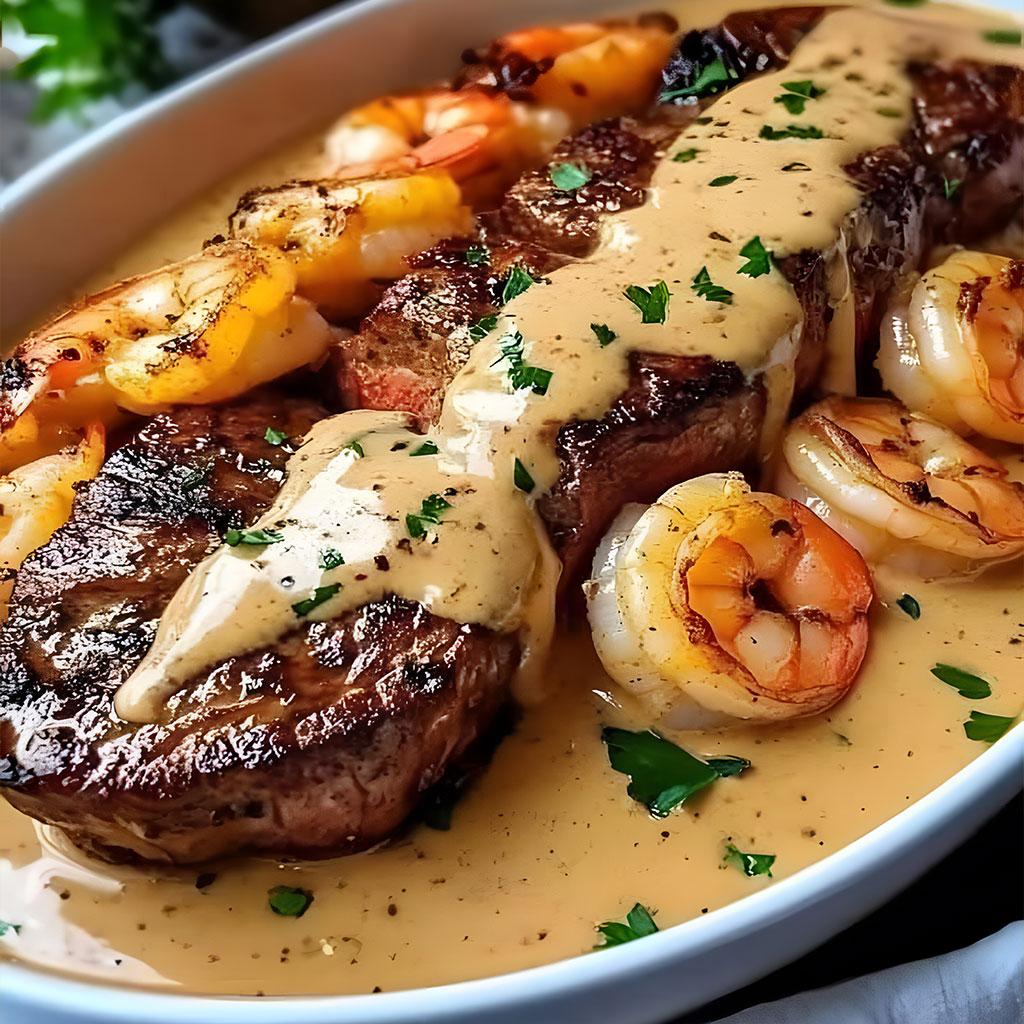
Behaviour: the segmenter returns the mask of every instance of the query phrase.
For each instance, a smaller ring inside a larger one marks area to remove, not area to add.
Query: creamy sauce
[[[625,795],[626,779],[609,768],[599,726],[650,724],[604,676],[585,636],[559,637],[546,681],[554,697],[529,709],[479,781],[456,807],[451,832],[415,827],[374,853],[312,864],[281,864],[246,857],[211,867],[217,878],[197,889],[195,872],[110,867],[88,861],[5,804],[0,805],[0,918],[22,927],[0,939],[5,955],[110,981],[239,994],[385,991],[485,976],[584,953],[596,942],[595,922],[622,916],[636,900],[654,908],[661,928],[700,915],[768,885],[721,861],[727,839],[750,851],[776,854],[773,878],[782,879],[864,834],[925,794],[986,748],[966,737],[961,725],[971,710],[1017,716],[1024,704],[1024,613],[1019,562],[967,584],[905,582],[923,608],[917,623],[894,606],[874,607],[869,655],[853,692],[829,713],[804,722],[671,736],[694,753],[745,755],[755,766],[739,779],[723,780],[660,822]],[[289,465],[290,485],[258,525],[280,529],[289,541],[252,550],[224,549],[209,560],[180,599],[190,614],[166,615],[160,631],[185,642],[159,647],[162,667],[133,696],[135,714],[156,714],[168,689],[198,666],[267,641],[296,621],[291,605],[320,585],[342,583],[339,592],[309,614],[321,619],[380,595],[375,580],[356,581],[360,566],[381,552],[405,565],[388,587],[454,617],[510,629],[550,629],[551,559],[523,497],[510,486],[512,464],[519,457],[542,489],[555,481],[554,431],[568,417],[599,415],[623,388],[629,350],[709,353],[769,375],[776,423],[792,389],[787,367],[800,310],[778,271],[755,279],[738,274],[738,248],[756,234],[774,254],[830,244],[859,197],[837,169],[858,152],[896,140],[907,125],[909,90],[897,64],[933,49],[1019,62],[1018,50],[981,43],[979,31],[1006,19],[934,8],[928,31],[919,28],[920,11],[834,12],[800,47],[785,72],[744,83],[711,106],[712,122],[689,129],[672,150],[698,148],[697,160],[659,166],[647,206],[611,219],[597,259],[562,269],[509,304],[497,330],[480,344],[446,400],[436,456],[415,458],[389,448],[406,431],[393,415],[344,414],[321,425]],[[101,276],[99,284],[186,254],[219,230],[243,186],[311,172],[318,144],[309,143],[224,185]],[[427,496],[454,485],[461,496],[415,557],[400,547],[405,518]],[[524,358],[554,372],[546,395],[510,391],[498,339],[515,327],[524,337]],[[667,325],[643,325],[621,291],[664,279],[672,292]],[[939,660],[993,677],[993,697],[971,703],[928,673]],[[264,892],[279,883],[309,888],[316,899],[301,919],[273,915]],[[773,102],[782,82],[805,78],[828,90],[796,118]],[[735,294],[730,307],[694,295],[689,282],[701,267]],[[758,140],[760,126],[813,123],[825,139]],[[722,16],[720,3],[681,4],[682,25],[710,25]],[[312,556],[326,546],[341,551],[346,565],[321,572]],[[620,339],[602,350],[589,332],[590,322],[608,323]],[[191,613],[218,601],[217,632]],[[337,450],[357,434],[367,457],[355,460]],[[712,178],[734,174],[734,184],[709,189]],[[511,581],[520,597],[511,602],[499,591]],[[1022,476],[1019,455],[1007,455],[1015,476]],[[783,172],[796,161],[808,171]]]

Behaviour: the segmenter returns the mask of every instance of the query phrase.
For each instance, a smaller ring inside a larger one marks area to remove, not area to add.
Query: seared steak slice
[[[302,624],[275,645],[217,665],[174,695],[157,725],[120,722],[112,712],[113,695],[148,650],[164,606],[191,569],[218,544],[225,528],[253,521],[277,494],[288,452],[263,439],[268,425],[298,438],[324,411],[314,404],[261,394],[227,406],[178,409],[157,417],[112,454],[98,477],[81,490],[68,523],[19,570],[10,618],[0,633],[0,780],[15,807],[64,829],[80,846],[109,859],[138,857],[188,863],[244,848],[310,857],[358,849],[380,841],[402,821],[422,793],[487,725],[503,701],[518,660],[517,640],[435,617],[417,605],[390,597],[329,622]]]

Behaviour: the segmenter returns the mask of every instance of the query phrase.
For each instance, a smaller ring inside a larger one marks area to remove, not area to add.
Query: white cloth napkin
[[[899,966],[835,985],[755,1007],[720,1020],[715,1024],[1021,1024],[1024,1014],[1024,921],[1019,921],[964,949],[940,956]]]

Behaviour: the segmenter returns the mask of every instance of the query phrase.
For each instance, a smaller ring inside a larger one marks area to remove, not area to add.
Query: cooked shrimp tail
[[[709,474],[671,488],[653,505],[614,524],[594,562],[593,577],[585,586],[594,645],[608,674],[668,724],[681,728],[726,724],[737,719],[775,720],[815,714],[831,706],[851,689],[869,641],[867,615],[873,592],[868,570],[857,551],[802,504],[771,494],[752,492],[740,474]]]

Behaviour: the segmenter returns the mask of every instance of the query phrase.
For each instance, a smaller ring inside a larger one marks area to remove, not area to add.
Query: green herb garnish
[[[669,302],[671,294],[664,280],[659,280],[647,288],[635,285],[628,286],[623,294],[628,300],[641,311],[641,323],[648,324],[656,323],[665,324]]]
[[[411,538],[418,539],[426,536],[428,527],[438,525],[444,512],[452,507],[450,503],[438,494],[431,494],[422,501],[419,513],[410,513],[406,515],[406,527]]]
[[[591,323],[590,328],[595,335],[601,348],[605,347],[612,343],[617,338],[617,334],[613,331],[605,324]]]
[[[943,177],[943,181],[944,197],[950,201],[960,188],[962,181],[958,179],[953,179],[951,180]]]
[[[182,480],[179,486],[183,491],[188,492],[194,490],[203,484],[212,470],[213,466],[212,462],[209,462],[204,465],[193,467]]]
[[[472,265],[485,265],[490,263],[490,251],[485,245],[472,245],[467,248],[465,255],[466,263]]]
[[[784,128],[774,128],[768,125],[762,126],[759,133],[759,138],[771,140],[778,140],[790,138],[805,139],[819,139],[824,137],[821,129],[811,125],[791,125]]]
[[[649,911],[639,903],[636,903],[626,916],[626,923],[616,922],[604,922],[597,926],[597,931],[601,933],[605,941],[601,944],[595,945],[595,949],[603,949],[629,942],[655,933],[659,931]]]
[[[932,674],[943,682],[955,688],[963,697],[973,700],[983,699],[991,695],[991,686],[987,681],[971,673],[946,664],[938,663],[930,670]]]
[[[462,781],[446,776],[430,789],[418,807],[418,811],[424,825],[435,830],[444,831],[450,830],[453,811],[462,794],[463,786]]]
[[[438,454],[439,450],[435,442],[431,440],[426,440],[410,453],[410,457],[414,457],[432,455]]]
[[[668,88],[662,91],[659,98],[661,102],[670,102],[677,99],[691,97],[697,98],[721,92],[727,87],[730,81],[738,80],[739,76],[734,69],[726,67],[721,58],[717,58],[702,68],[691,85],[674,88]]]
[[[602,731],[602,739],[606,743],[611,768],[630,777],[627,793],[648,808],[653,817],[664,817],[691,796],[720,778],[735,775],[751,765],[746,759],[733,757],[715,759],[707,762],[699,760],[675,744],[650,731],[634,732],[606,726]]]
[[[502,304],[506,304],[510,301],[530,288],[535,282],[533,277],[524,269],[517,264],[511,270],[504,286],[501,300]]]
[[[738,179],[738,175],[723,175],[713,179],[708,183],[710,187],[721,187],[730,184]]]
[[[531,493],[535,486],[535,481],[520,460],[517,457],[514,462],[514,483],[517,488],[527,493]]]
[[[786,82],[781,83],[786,92],[774,98],[774,102],[783,104],[790,114],[795,115],[803,114],[808,99],[816,99],[825,93],[826,89],[817,87],[809,80]]]
[[[495,328],[498,320],[497,313],[484,317],[479,320],[469,328],[469,334],[473,343],[477,343],[481,340]]]
[[[671,159],[675,162],[684,163],[693,161],[701,150],[697,148],[693,147],[688,149],[677,152]]]
[[[324,570],[329,570],[345,564],[345,560],[341,553],[332,548],[325,548],[320,551],[318,559],[318,566]]]
[[[6,921],[0,920],[0,937],[4,936],[8,931],[12,931],[16,934],[19,934],[22,926],[20,924],[16,924]]]
[[[584,163],[577,165],[570,163],[562,163],[551,168],[549,172],[551,180],[557,189],[568,192],[574,191],[587,183],[594,176]]]
[[[283,916],[301,917],[306,911],[314,900],[312,892],[301,888],[286,886],[276,886],[268,890],[268,904],[274,913]]]
[[[225,543],[230,546],[247,545],[266,545],[280,542],[285,539],[282,534],[274,530],[254,529],[233,529],[228,529],[225,535]]]
[[[772,877],[771,868],[776,859],[776,855],[758,854],[741,852],[731,843],[726,843],[727,852],[723,860],[739,868],[746,876],[751,877],[762,875]]]
[[[334,583],[315,588],[312,595],[308,598],[293,604],[291,609],[299,616],[306,616],[317,607],[331,598],[341,590],[341,583]]]
[[[1013,45],[1020,46],[1022,43],[1022,32],[1018,29],[995,29],[982,32],[983,39],[992,43],[1004,45]]]
[[[691,289],[700,297],[713,302],[732,304],[733,293],[729,290],[713,283],[705,265],[692,280]]]
[[[501,339],[499,343],[500,355],[493,365],[505,360],[509,363],[508,377],[513,390],[530,390],[539,395],[545,395],[553,375],[551,371],[527,364],[524,360],[524,339],[520,332],[514,331]]]
[[[740,249],[740,256],[748,261],[736,272],[754,278],[768,274],[771,269],[771,254],[763,245],[759,236],[755,236]]]
[[[921,611],[919,602],[911,595],[904,593],[896,602],[899,608],[912,619],[916,621],[920,619]]]
[[[288,440],[288,435],[285,431],[281,431],[268,426],[265,431],[264,438],[268,443],[274,446],[279,446]]]
[[[358,459],[365,457],[364,449],[358,440],[353,439],[341,446],[340,451],[352,451]]]
[[[891,107],[882,107],[880,108],[876,108],[875,112],[881,116],[894,119],[902,117],[904,112],[899,109]]]
[[[1014,721],[1014,717],[998,716],[975,711],[971,711],[968,721],[964,722],[964,731],[969,739],[981,742],[993,743],[1006,733]]]

